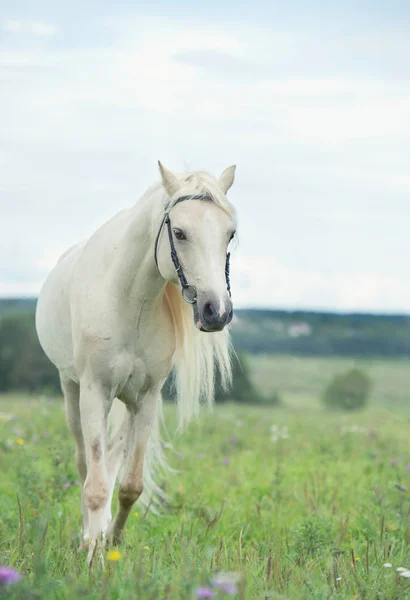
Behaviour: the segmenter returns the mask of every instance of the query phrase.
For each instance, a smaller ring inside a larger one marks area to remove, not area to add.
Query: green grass
[[[335,357],[327,358],[283,356],[259,356],[250,358],[254,381],[263,394],[269,396],[274,391],[278,391],[288,407],[295,407],[304,406],[308,403],[314,406],[318,406],[318,401],[324,388],[334,375],[342,373],[354,367],[362,369],[369,375],[372,381],[372,401],[374,405],[384,406],[388,405],[390,409],[410,413],[410,359],[404,359],[388,360],[384,359],[340,358]]]
[[[0,589],[0,597],[24,599],[195,599],[195,589],[208,584],[217,571],[240,573],[241,583],[236,598],[261,599],[365,599],[410,598],[410,581],[395,573],[396,567],[410,567],[410,470],[410,420],[399,411],[376,406],[358,414],[327,413],[320,408],[313,390],[322,386],[336,365],[328,363],[317,367],[281,358],[282,369],[274,358],[264,367],[264,359],[256,364],[255,378],[262,384],[280,376],[285,400],[300,398],[282,409],[227,405],[205,414],[174,442],[175,452],[169,452],[170,461],[179,471],[164,483],[170,500],[162,516],[147,514],[138,506],[128,521],[119,562],[106,562],[105,571],[96,564],[90,574],[84,553],[78,552],[80,522],[79,487],[64,485],[76,481],[73,442],[67,431],[61,401],[49,403],[43,399],[14,396],[0,396],[0,559],[0,563],[18,569],[24,576],[22,583]],[[271,441],[271,425],[288,428],[289,437]],[[174,408],[168,405],[166,413],[171,430],[175,421]],[[395,377],[387,376],[384,385],[391,386]],[[6,422],[4,413],[15,414],[15,419]],[[304,391],[301,370],[307,372]],[[394,568],[382,567],[388,561]],[[310,399],[304,406],[302,396]]]

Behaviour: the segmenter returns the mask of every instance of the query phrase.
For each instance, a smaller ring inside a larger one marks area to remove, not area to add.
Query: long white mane
[[[180,428],[194,416],[198,416],[200,403],[212,404],[214,398],[215,378],[218,374],[223,389],[227,389],[232,379],[230,351],[231,347],[230,336],[228,328],[220,332],[210,333],[202,333],[195,327],[192,312],[192,307],[184,301],[178,288],[171,284],[167,284],[164,301],[172,316],[174,327],[176,343],[176,350],[174,360],[174,380],[178,404],[179,422]],[[184,195],[205,194],[210,197],[218,206],[231,215],[235,215],[234,208],[221,191],[215,179],[207,173],[199,172],[183,175],[179,180],[187,184],[167,203],[170,209],[179,197]],[[161,219],[167,200],[161,197],[159,214]],[[153,225],[157,231],[158,219],[158,213],[155,209],[154,214]]]

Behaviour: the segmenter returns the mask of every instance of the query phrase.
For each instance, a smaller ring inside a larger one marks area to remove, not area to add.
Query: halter
[[[155,250],[154,252],[155,262],[158,268],[158,262],[157,255],[159,240],[165,224],[167,228],[170,247],[170,255],[181,285],[182,290],[181,291],[183,299],[190,304],[195,304],[197,301],[197,290],[195,286],[188,284],[187,280],[184,274],[180,263],[178,257],[173,238],[170,218],[169,213],[171,209],[167,205],[165,208],[165,213],[158,232],[155,243]],[[211,196],[206,194],[202,194],[198,195],[188,195],[179,197],[173,204],[173,206],[178,203],[187,200],[213,200]],[[231,297],[230,274],[230,253],[226,254],[225,274],[227,290]]]

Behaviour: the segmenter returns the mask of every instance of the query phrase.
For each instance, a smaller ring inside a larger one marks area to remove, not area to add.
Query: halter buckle
[[[183,299],[188,303],[191,304],[195,304],[197,301],[197,291],[195,286],[191,285],[187,284],[189,285],[184,286],[181,291]]]

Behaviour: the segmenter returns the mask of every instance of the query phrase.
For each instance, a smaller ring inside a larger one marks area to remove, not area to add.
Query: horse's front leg
[[[147,392],[139,397],[137,403],[133,406],[129,405],[129,424],[125,450],[125,458],[118,492],[119,504],[115,517],[109,530],[108,536],[115,544],[120,541],[123,528],[133,505],[143,492],[143,467],[146,448],[154,421],[156,417],[156,410],[160,389],[156,389]]]
[[[107,471],[107,418],[112,402],[109,389],[91,377],[83,378],[80,382],[80,405],[81,421],[87,464],[87,474],[84,485],[83,494],[84,503],[88,509],[89,521],[89,562],[91,561],[97,544],[101,537],[105,535],[108,526],[105,509],[109,498],[109,483]]]

